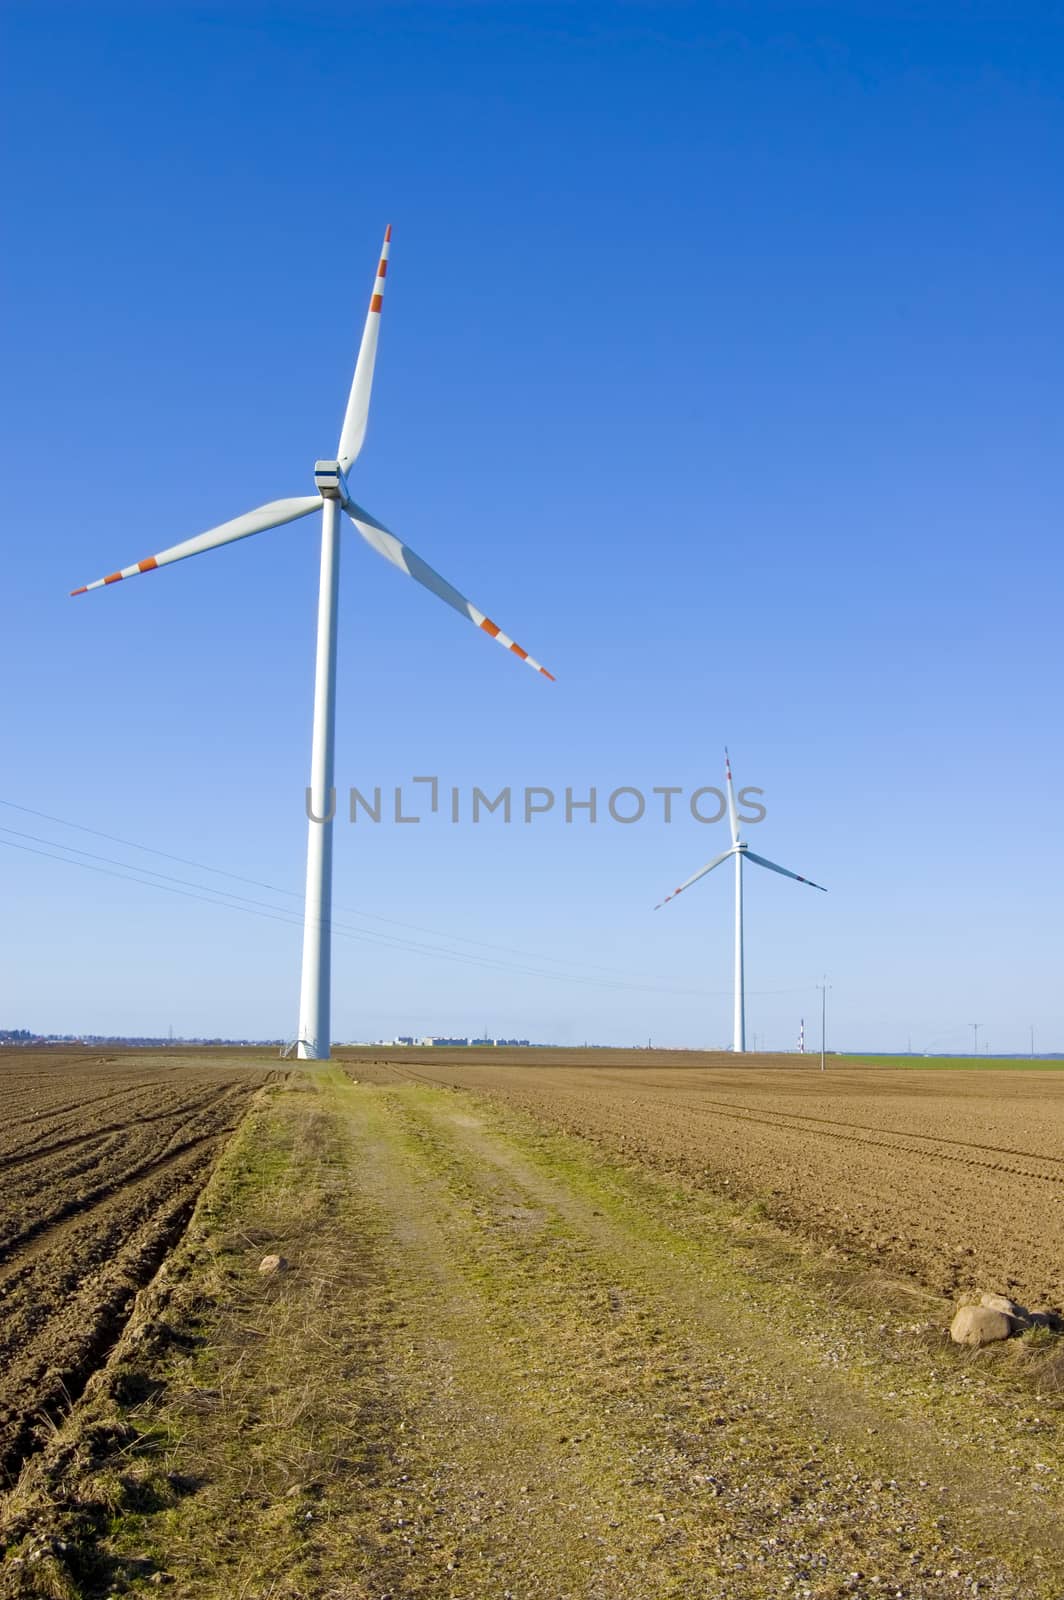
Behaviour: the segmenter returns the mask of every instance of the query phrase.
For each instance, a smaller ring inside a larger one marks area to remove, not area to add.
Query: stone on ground
[[[1022,1320],[1027,1314],[1025,1309],[1005,1296],[995,1293],[985,1292],[981,1294],[979,1303],[982,1307],[998,1311],[1016,1320]]]
[[[977,1346],[1009,1338],[1016,1325],[1012,1317],[1000,1310],[985,1306],[963,1306],[958,1309],[950,1328],[951,1339],[958,1344]]]

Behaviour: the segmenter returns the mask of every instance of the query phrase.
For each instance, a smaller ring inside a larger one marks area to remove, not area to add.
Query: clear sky
[[[445,788],[596,788],[719,785],[727,742],[740,784],[763,788],[767,819],[747,832],[754,849],[829,886],[825,896],[766,872],[747,871],[748,1031],[767,1047],[789,1047],[829,973],[832,1040],[841,1047],[965,1049],[976,1019],[992,1050],[1064,1047],[1061,971],[1061,334],[1064,27],[1059,7],[985,4],[47,4],[4,7],[5,220],[3,800],[202,864],[181,864],[1,806],[0,1025],[53,1030],[293,1036],[296,1022],[318,532],[314,518],[74,601],[67,591],[273,497],[311,492],[313,460],[334,452],[382,231],[395,228],[370,427],[352,490],[558,676],[553,686],[524,668],[347,534],[343,554],[337,780],[369,791],[435,773]],[[545,819],[338,824],[334,1038],[481,1030],[556,1040],[718,1046],[730,1038],[732,882],[722,869],[658,913],[654,902],[727,845],[726,825],[662,819],[659,798],[638,825],[565,820]],[[258,902],[204,902],[210,887]]]

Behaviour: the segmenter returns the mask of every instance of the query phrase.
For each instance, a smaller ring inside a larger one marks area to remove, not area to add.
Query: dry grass
[[[465,1094],[429,1086],[353,1086],[337,1068],[294,1074],[286,1088],[265,1092],[211,1179],[184,1244],[139,1307],[115,1359],[21,1483],[3,1515],[2,1599],[72,1600],[168,1590],[185,1600],[503,1600],[768,1600],[900,1594],[907,1600],[1024,1600],[1060,1594],[1064,1563],[1059,1539],[1058,1344],[1038,1333],[993,1351],[956,1353],[943,1339],[944,1302],[911,1283],[821,1257],[777,1228],[760,1204],[714,1197],[679,1173],[663,1174]],[[264,1279],[257,1264],[269,1252],[289,1258],[291,1270]]]

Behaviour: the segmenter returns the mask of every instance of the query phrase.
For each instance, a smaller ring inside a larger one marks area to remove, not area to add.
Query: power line
[[[127,863],[10,829],[0,829],[21,839],[34,839],[37,845],[49,844],[67,855],[0,838],[0,844],[65,864],[202,902],[300,928],[304,919],[284,909],[228,891],[217,890],[150,869],[139,869]],[[626,979],[598,978],[539,970],[460,951],[453,951],[384,934],[352,928],[333,922],[333,931],[340,937],[396,950],[471,965],[488,970],[578,985],[683,997],[721,997],[730,992],[660,987]],[[755,992],[768,995],[804,992],[804,988]],[[87,860],[70,860],[71,855],[86,856]]]
[[[663,980],[653,980],[649,983],[633,982],[622,970],[594,963],[580,962],[574,964],[589,973],[600,972],[618,980],[614,986],[591,978],[583,979],[570,973],[556,974],[515,967],[510,963],[496,963],[457,951],[448,951],[389,935],[348,928],[334,920],[332,924],[334,931],[352,938],[418,952],[437,954],[444,958],[497,967],[501,970],[523,971],[525,975],[562,979],[570,983],[579,982],[681,996],[723,996],[729,991],[709,991],[671,986]],[[27,814],[183,865],[288,897],[301,899],[300,893],[137,842],[29,807],[0,797],[0,804]],[[276,919],[293,920],[285,916],[286,909],[228,891],[216,890],[207,885],[189,885],[188,880],[91,853],[51,840],[5,828],[0,830],[77,855],[83,855],[145,876],[130,880],[142,882],[158,878],[217,897],[204,902],[226,904],[230,901],[244,901],[247,906],[265,908],[260,914],[271,914]],[[336,909],[348,914],[407,930],[520,957],[524,960],[570,966],[575,965],[566,958],[522,950],[512,947],[426,927],[340,905]],[[750,992],[765,995],[805,992],[808,985],[797,988]],[[302,916],[296,916],[293,925],[302,926]]]
[[[152,847],[10,801],[0,797],[0,804],[30,815],[180,864],[301,901],[303,893],[278,886]],[[442,938],[535,961],[567,966],[573,965],[569,958],[534,952],[427,927],[337,904],[336,909],[350,915],[438,938]],[[623,970],[593,963],[574,963],[586,971],[610,974],[628,983]],[[670,988],[665,980],[659,980],[662,992],[701,996],[707,991]],[[52,840],[37,840],[77,854],[91,854]],[[134,872],[142,870],[154,877],[170,878],[152,869],[133,868]],[[34,838],[38,836],[21,834],[12,829],[2,829],[19,837]],[[223,893],[201,885],[209,894]],[[171,878],[172,882],[185,883],[185,879]],[[252,900],[248,903],[260,905],[264,903]],[[233,894],[234,899],[248,898]],[[111,860],[106,857],[94,857],[100,860]],[[133,867],[130,863],[116,864]],[[772,993],[789,991],[761,991]]]

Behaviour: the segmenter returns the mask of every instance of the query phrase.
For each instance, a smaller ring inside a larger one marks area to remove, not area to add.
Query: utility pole
[[[968,1025],[973,1029],[973,1035],[974,1043],[973,1054],[977,1057],[979,1052],[978,1047],[978,1031],[981,1024],[977,1022],[973,1022]]]
[[[822,983],[816,986],[821,991],[821,1036],[820,1069],[823,1073],[826,1069],[826,994],[828,987],[825,974]]]
[[[1030,1028],[1030,1055],[1033,1060],[1035,1055],[1034,1032],[1033,1023]]]

